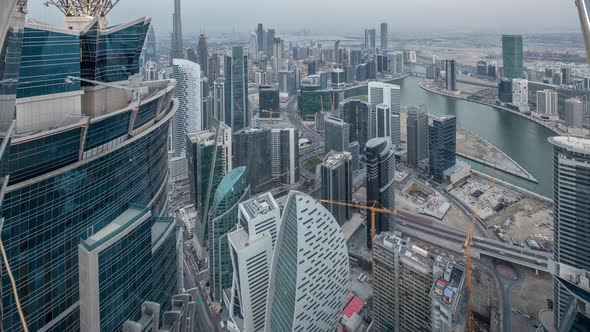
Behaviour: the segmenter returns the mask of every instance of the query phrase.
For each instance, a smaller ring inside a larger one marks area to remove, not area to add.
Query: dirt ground
[[[552,207],[550,203],[534,198],[528,197],[509,207],[485,221],[487,225],[491,226],[496,225],[502,226],[507,219],[512,218],[513,222],[512,226],[505,228],[507,235],[513,238],[517,242],[521,243],[528,239],[542,240],[535,237],[531,238],[531,235],[536,235],[540,234],[547,238],[553,238],[553,230],[551,229],[553,222]],[[492,229],[488,229],[489,237],[496,238]],[[529,217],[529,211],[532,212]]]
[[[510,296],[511,304],[512,308],[520,310],[523,314],[512,314],[512,331],[534,331],[534,324],[538,324],[538,314],[545,306],[545,300],[553,298],[553,291],[551,278],[549,274],[541,272],[537,276],[531,269],[519,267],[515,267],[520,276],[520,280],[511,287]],[[525,319],[524,314],[532,316],[531,320]]]

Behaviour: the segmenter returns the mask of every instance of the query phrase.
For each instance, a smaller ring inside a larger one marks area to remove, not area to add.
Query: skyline
[[[523,0],[516,3],[509,0],[486,1],[473,6],[473,1],[461,0],[451,0],[443,2],[430,0],[417,0],[409,4],[385,4],[380,1],[370,1],[370,5],[360,6],[352,0],[341,0],[334,7],[330,3],[320,6],[310,0],[302,0],[295,3],[281,4],[281,10],[266,10],[274,3],[269,0],[256,0],[245,3],[232,0],[221,0],[211,4],[194,3],[185,0],[181,2],[184,36],[197,35],[202,31],[209,34],[227,33],[233,30],[244,33],[254,31],[258,22],[276,29],[278,34],[306,29],[316,33],[330,33],[337,32],[362,34],[365,27],[378,28],[379,22],[388,21],[390,36],[397,33],[454,32],[518,33],[579,32],[579,25],[573,0],[569,2],[558,2],[551,0]],[[138,0],[125,0],[120,2],[109,15],[110,24],[125,22],[133,17],[139,6],[142,14],[151,18],[157,35],[162,36],[172,32],[173,3],[149,2]],[[31,2],[29,6],[29,17],[44,22],[58,25],[62,24],[62,14],[55,8],[47,8],[43,3]],[[388,15],[374,14],[376,5],[383,9],[379,13],[388,12]],[[499,17],[505,17],[501,24],[497,23]],[[338,15],[334,15],[334,8],[338,8]],[[422,22],[428,22],[428,25],[421,26]],[[223,23],[218,19],[224,17]]]

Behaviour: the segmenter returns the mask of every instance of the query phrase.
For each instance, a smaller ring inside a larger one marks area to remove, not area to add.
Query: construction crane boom
[[[386,214],[393,215],[397,214],[398,210],[391,210],[384,208],[377,207],[378,202],[373,202],[373,206],[367,206],[353,203],[338,201],[319,199],[318,201],[322,203],[332,204],[337,205],[356,208],[360,209],[369,210],[371,213],[371,240],[375,235],[375,229],[376,213],[382,213]]]

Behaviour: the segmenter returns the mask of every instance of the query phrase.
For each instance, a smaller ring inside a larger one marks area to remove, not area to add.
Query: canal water
[[[429,113],[437,115],[453,115],[457,117],[457,125],[473,132],[489,141],[521,165],[537,179],[540,183],[535,183],[498,171],[494,172],[497,178],[552,199],[552,147],[547,140],[550,136],[556,136],[549,130],[533,122],[514,114],[487,106],[434,94],[419,88],[420,77],[407,77],[394,83],[401,86],[403,106],[416,105],[424,105]],[[493,170],[469,160],[475,170],[491,175]]]
[[[546,139],[556,135],[544,127],[517,115],[488,106],[438,95],[425,91],[419,87],[420,78],[411,76],[394,82],[402,87],[402,106],[425,105],[429,113],[437,115],[456,115],[458,126],[465,128],[488,140],[522,166],[540,182],[534,183],[499,171],[493,172],[487,167],[476,162],[464,160],[472,165],[473,169],[490,175],[494,174],[497,178],[552,199],[552,157],[553,149]],[[367,86],[350,89],[344,93],[344,98],[348,98],[361,95],[367,95]],[[410,70],[422,73],[426,72],[425,67],[418,65],[414,66],[408,66]],[[323,38],[327,40],[344,40],[348,38],[331,36]]]

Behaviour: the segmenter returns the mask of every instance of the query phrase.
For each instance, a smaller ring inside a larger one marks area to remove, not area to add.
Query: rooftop
[[[253,219],[259,216],[267,214],[271,211],[279,208],[271,193],[266,193],[251,199],[241,204],[242,210],[246,215],[249,219]]]
[[[94,250],[99,246],[125,229],[125,228],[133,223],[143,216],[149,214],[149,210],[143,207],[132,205],[110,223],[81,243],[90,251]]]
[[[547,140],[554,145],[566,149],[570,151],[575,152],[586,154],[590,154],[590,139],[577,137],[570,137],[561,136],[557,137],[551,137]]]
[[[345,159],[351,160],[352,156],[349,152],[341,152],[331,151],[331,152],[327,154],[323,162],[323,166],[329,168],[333,168],[338,166],[345,161]]]
[[[464,278],[464,270],[449,262],[445,267],[444,272],[436,279],[430,295],[439,300],[441,304],[450,308],[454,307],[460,297],[462,291]]]
[[[194,144],[198,144],[202,146],[207,146],[214,145],[215,141],[215,132],[214,132],[210,130],[206,130],[204,131],[200,131],[192,133],[190,133],[187,135],[190,141]]]

